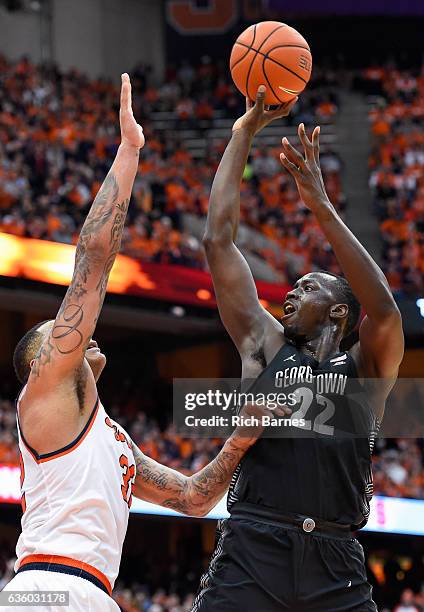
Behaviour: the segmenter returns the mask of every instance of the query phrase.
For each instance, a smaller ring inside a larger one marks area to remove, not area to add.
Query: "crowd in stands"
[[[91,80],[75,70],[64,73],[54,66],[35,66],[27,58],[12,63],[0,56],[0,230],[18,235],[75,244],[89,207],[110,167],[119,142],[118,108],[119,92],[116,86],[103,80]],[[218,142],[208,137],[208,129],[215,114],[234,119],[244,111],[245,101],[229,80],[227,67],[212,62],[204,56],[197,67],[186,62],[179,66],[169,66],[163,83],[156,86],[148,66],[138,65],[132,73],[134,113],[143,125],[147,143],[140,157],[140,172],[136,180],[122,247],[123,252],[142,260],[171,263],[205,269],[204,253],[198,238],[185,229],[184,214],[188,212],[202,218],[206,214],[211,183],[228,138]],[[246,170],[242,190],[242,221],[270,239],[271,247],[277,245],[279,249],[265,247],[255,251],[256,255],[275,271],[281,281],[290,281],[314,267],[338,271],[337,264],[313,217],[300,200],[293,181],[282,168],[278,159],[279,149],[259,149],[254,152]],[[287,120],[295,125],[302,121],[308,126],[331,122],[338,109],[336,74],[316,68],[311,82]],[[341,162],[335,150],[323,147],[322,164],[330,199],[342,211],[345,205],[341,182]],[[194,157],[179,135],[180,128],[195,129],[206,142],[206,154],[200,159]],[[152,117],[159,112],[172,113],[175,130],[153,129]],[[286,249],[294,255],[289,268],[283,254]]]
[[[369,161],[370,169],[370,186],[374,195],[374,205],[382,236],[384,271],[394,292],[422,294],[424,287],[424,100],[424,70],[401,70],[394,67],[379,67],[373,66],[363,73],[362,87],[374,102],[369,114],[373,145]]]

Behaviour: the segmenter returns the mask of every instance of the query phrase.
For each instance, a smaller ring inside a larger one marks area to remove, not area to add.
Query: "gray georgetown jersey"
[[[367,395],[357,379],[356,365],[349,352],[340,352],[318,364],[313,357],[307,356],[290,343],[286,343],[260,375],[249,387],[249,393],[267,395],[271,393],[283,393],[287,398],[287,405],[292,408],[291,422],[297,424],[267,428],[262,438],[250,449],[239,465],[232,479],[227,502],[229,513],[236,502],[245,502],[258,505],[284,513],[302,514],[350,526],[353,530],[365,526],[369,516],[369,504],[373,490],[372,483],[371,456],[378,429],[378,422],[367,399]]]

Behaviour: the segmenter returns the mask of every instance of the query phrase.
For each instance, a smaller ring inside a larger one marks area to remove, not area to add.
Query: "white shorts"
[[[75,576],[62,573],[40,570],[27,570],[19,573],[4,587],[3,591],[69,591],[69,606],[47,605],[41,605],[35,606],[27,605],[23,607],[11,606],[0,606],[0,612],[17,612],[18,609],[27,612],[119,612],[120,608],[114,600],[107,594],[88,580]]]

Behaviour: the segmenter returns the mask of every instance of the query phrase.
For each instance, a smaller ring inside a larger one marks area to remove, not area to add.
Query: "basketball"
[[[250,26],[240,34],[232,49],[230,60],[230,71],[235,84],[242,94],[254,101],[259,85],[265,85],[266,89],[265,103],[269,105],[279,105],[289,101],[302,92],[310,79],[312,66],[312,58],[309,45],[299,32],[286,24],[275,21],[265,21]]]

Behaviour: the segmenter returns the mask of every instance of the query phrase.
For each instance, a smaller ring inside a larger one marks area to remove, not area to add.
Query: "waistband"
[[[304,515],[291,513],[282,513],[273,509],[250,503],[240,502],[236,502],[231,509],[231,518],[249,518],[253,520],[259,520],[290,529],[299,529],[306,533],[318,534],[330,537],[334,537],[344,539],[350,539],[353,537],[350,525],[343,525]]]
[[[94,567],[86,563],[70,558],[61,556],[53,555],[36,554],[27,556],[22,560],[16,573],[31,570],[39,570],[63,573],[79,577],[89,581],[106,593],[111,596],[112,590],[109,580],[105,575]]]

